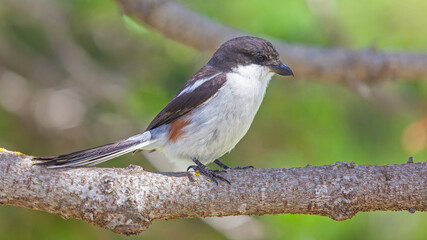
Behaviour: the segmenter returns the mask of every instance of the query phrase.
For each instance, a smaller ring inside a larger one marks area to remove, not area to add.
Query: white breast
[[[216,96],[203,106],[195,110],[192,116],[192,123],[183,128],[188,134],[184,135],[180,140],[173,143],[168,143],[163,150],[167,157],[172,160],[180,160],[191,161],[192,158],[196,158],[204,163],[208,163],[220,157],[234,148],[234,147],[247,132],[262,101],[268,84],[273,74],[267,67],[256,65],[249,65],[233,69],[233,72],[227,74],[227,80]]]

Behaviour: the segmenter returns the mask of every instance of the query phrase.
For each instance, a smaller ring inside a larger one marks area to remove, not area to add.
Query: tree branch
[[[0,149],[0,203],[19,206],[48,212],[67,218],[77,218],[121,234],[137,234],[147,229],[152,221],[159,219],[171,219],[239,215],[255,215],[288,213],[295,214],[310,214],[328,216],[338,221],[350,218],[359,212],[376,211],[427,211],[427,162],[397,165],[371,166],[356,166],[352,163],[341,162],[326,166],[283,169],[261,169],[224,171],[222,175],[232,181],[231,185],[221,183],[217,185],[196,174],[178,173],[156,173],[144,171],[141,167],[131,165],[123,169],[108,168],[48,169],[33,164],[28,156]]]
[[[310,78],[326,82],[348,84],[348,82],[361,81],[367,84],[373,84],[397,78],[402,78],[415,80],[421,78],[427,79],[427,53],[389,52],[378,52],[372,49],[354,51],[341,48],[324,48],[273,41],[285,61],[294,71],[299,78]],[[207,18],[193,11],[173,0],[116,0],[122,6],[125,13],[138,19],[170,38],[201,50],[213,51],[223,42],[234,37],[249,34],[224,25]]]

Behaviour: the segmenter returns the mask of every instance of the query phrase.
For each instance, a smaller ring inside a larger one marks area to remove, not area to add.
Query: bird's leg
[[[231,185],[230,181],[229,181],[225,178],[219,175],[213,170],[210,169],[199,161],[197,158],[194,158],[193,161],[196,165],[192,165],[187,168],[187,171],[191,169],[195,169],[194,170],[199,172],[206,177],[214,182],[218,185],[218,181],[216,180],[220,180],[226,182]]]
[[[222,162],[218,159],[214,160],[214,162],[215,163],[219,166],[224,169],[231,169],[235,170],[250,169],[255,167],[252,166],[246,166],[244,167],[238,166],[234,168],[232,168]]]

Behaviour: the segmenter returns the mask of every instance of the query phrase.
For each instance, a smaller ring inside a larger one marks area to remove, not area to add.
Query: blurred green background
[[[210,59],[211,52],[201,52],[166,38],[153,30],[137,24],[130,18],[121,15],[121,11],[114,1],[96,0],[5,0],[0,3],[0,147],[33,155],[53,155],[95,146],[133,135],[143,130],[151,120],[170,100],[187,79]],[[372,96],[361,96],[349,86],[324,84],[312,79],[296,79],[276,77],[271,83],[265,99],[249,132],[231,153],[221,159],[232,166],[253,165],[260,168],[273,168],[331,164],[337,161],[348,161],[360,164],[403,164],[409,156],[414,156],[416,161],[427,161],[427,83],[425,79],[410,81],[402,79],[371,88]],[[242,1],[234,0],[196,1],[184,0],[183,4],[211,18],[262,37],[268,36],[290,42],[328,47],[337,46],[355,49],[374,48],[383,51],[427,52],[427,0],[364,0],[358,1],[334,0]],[[325,217],[296,215],[263,216],[254,218],[259,225],[258,239],[427,239],[427,213],[376,212],[372,213],[360,213],[351,220],[336,222]],[[0,206],[0,239],[219,239],[237,239],[197,219],[157,221],[142,235],[131,237],[121,236],[77,220],[65,220],[51,214],[9,206]],[[155,170],[142,155],[127,155],[101,166],[123,167],[132,164],[139,164],[150,170]],[[286,62],[286,54],[281,58]]]

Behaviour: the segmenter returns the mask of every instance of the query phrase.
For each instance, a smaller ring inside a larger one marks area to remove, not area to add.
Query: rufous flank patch
[[[169,141],[176,142],[185,132],[183,129],[183,128],[191,123],[191,119],[188,118],[188,114],[187,117],[182,117],[172,123],[169,132]]]

